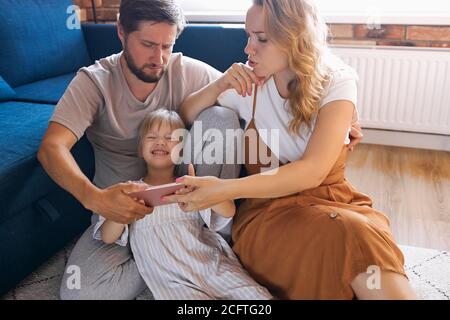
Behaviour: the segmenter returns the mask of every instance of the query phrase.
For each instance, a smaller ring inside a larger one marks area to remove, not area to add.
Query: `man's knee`
[[[236,113],[231,109],[219,106],[213,106],[202,111],[197,118],[196,121],[201,121],[204,128],[205,127],[209,127],[221,130],[232,129],[239,129],[240,125],[238,117]]]
[[[60,296],[61,300],[91,300],[100,299],[97,291],[94,295],[94,290],[86,283],[81,283],[81,280],[71,279],[71,276],[67,276],[65,275],[62,280],[60,291]],[[80,281],[77,285],[76,281]]]
[[[60,298],[63,300],[88,300],[103,299],[102,294],[99,289],[101,288],[95,288],[93,279],[90,279],[89,274],[82,274],[82,267],[71,265],[67,265],[62,280],[60,290]]]
[[[114,280],[115,275],[111,274],[111,279],[99,279],[97,280],[84,277],[84,281],[80,280],[78,284],[72,279],[70,275],[65,274],[62,281],[60,289],[60,299],[63,300],[131,300],[136,298],[146,287],[143,280],[137,281],[133,278],[129,283],[118,285]],[[116,274],[120,274],[120,270],[118,270]]]
[[[106,245],[92,238],[92,227],[90,227],[78,241],[71,253],[63,275],[60,291],[60,299],[67,300],[122,299],[133,299],[145,288],[145,284],[140,276],[135,263],[131,256],[131,251],[129,247],[123,247],[116,245]]]
[[[94,300],[99,298],[94,298],[91,293],[87,294],[87,291],[80,289],[70,289],[63,283],[60,288],[60,299],[63,300]]]

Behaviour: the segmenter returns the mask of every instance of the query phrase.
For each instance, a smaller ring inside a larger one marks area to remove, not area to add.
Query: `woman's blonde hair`
[[[254,4],[262,6],[265,19],[265,29],[268,39],[272,42],[288,56],[289,68],[296,74],[295,79],[288,84],[289,94],[289,111],[293,118],[289,125],[289,132],[299,135],[301,126],[304,122],[310,129],[314,116],[318,111],[325,87],[329,79],[328,70],[322,58],[328,48],[327,43],[328,29],[326,24],[318,14],[313,0],[254,0]]]

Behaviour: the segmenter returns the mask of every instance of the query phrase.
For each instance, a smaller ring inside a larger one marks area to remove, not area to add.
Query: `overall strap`
[[[255,84],[254,94],[253,99],[253,103],[252,120],[253,120],[255,116],[256,108],[257,92],[257,88],[259,87]]]

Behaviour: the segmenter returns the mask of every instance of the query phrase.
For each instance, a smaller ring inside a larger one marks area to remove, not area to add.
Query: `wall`
[[[450,48],[450,18],[448,26],[431,26],[409,25],[381,25],[380,28],[372,29],[368,25],[360,24],[330,24],[331,35],[330,40],[330,44],[345,44],[356,45],[379,46],[399,46],[422,47],[429,47]],[[120,4],[120,0],[95,0],[97,9],[97,18],[100,23],[115,23]],[[93,15],[91,5],[91,0],[73,0],[74,4],[80,6],[81,10],[81,19],[84,23],[93,21]]]

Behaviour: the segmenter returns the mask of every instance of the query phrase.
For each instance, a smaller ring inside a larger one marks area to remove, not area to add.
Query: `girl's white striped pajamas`
[[[177,204],[170,204],[162,206],[155,207],[153,213],[130,225],[130,230],[126,227],[120,239],[115,242],[124,247],[127,243],[129,234],[131,249],[139,271],[144,280],[156,299],[200,299],[228,299],[232,300],[259,299],[272,299],[270,293],[249,276],[228,244],[216,231],[223,229],[232,223],[231,218],[225,218],[209,210],[186,213],[181,210]],[[101,215],[94,229],[94,239],[102,240],[100,227],[105,220]]]

